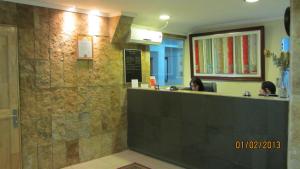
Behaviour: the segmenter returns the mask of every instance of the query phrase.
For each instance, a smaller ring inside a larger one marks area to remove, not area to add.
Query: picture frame
[[[93,59],[93,36],[88,35],[84,35],[80,34],[77,37],[77,59],[80,60],[89,60]]]
[[[264,51],[265,45],[264,30],[264,26],[256,26],[258,27],[253,27],[229,30],[193,34],[189,35],[190,49],[191,76],[201,77],[201,79],[214,80],[243,81],[264,81],[265,77],[265,68]]]

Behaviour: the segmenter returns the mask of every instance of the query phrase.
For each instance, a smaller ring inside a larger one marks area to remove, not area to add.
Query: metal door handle
[[[169,62],[168,57],[165,57],[166,65],[166,72],[165,76],[166,74],[165,79],[166,84],[168,82],[169,70],[168,71],[169,67],[169,64],[168,66]]]
[[[13,125],[14,128],[18,128],[19,126],[18,111],[17,109],[13,109],[11,113],[12,114],[6,114],[6,115],[4,114],[11,111],[7,109],[8,110],[2,111],[4,115],[0,115],[0,120],[5,119],[10,119],[11,117]]]
[[[12,112],[12,116],[11,114],[13,125],[14,128],[18,128],[19,126],[18,114],[18,110],[17,109],[13,109]]]

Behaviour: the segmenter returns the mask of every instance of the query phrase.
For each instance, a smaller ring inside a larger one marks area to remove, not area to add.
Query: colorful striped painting
[[[235,57],[235,73],[240,74],[242,74],[242,60],[241,58],[242,54],[241,50],[242,51],[241,37],[237,36],[239,37],[235,37],[234,43],[235,47],[234,55]]]
[[[248,50],[248,37],[247,35],[243,35],[242,38],[242,45],[243,57],[242,55],[243,59],[242,57],[243,63],[243,73],[245,74],[249,74],[249,65],[248,58],[249,60],[248,56],[249,58],[248,53],[249,55]]]
[[[193,40],[193,51],[194,75],[198,76],[219,77],[228,77],[232,78],[237,77],[241,78],[245,77],[249,77],[258,79],[263,77],[262,64],[263,59],[261,55],[262,47],[261,43],[264,43],[262,36],[263,28],[256,29],[252,28],[254,29],[250,31],[230,32],[222,34],[218,34],[219,32],[215,34],[208,34],[204,36],[200,36],[198,35],[192,36]]]
[[[227,40],[228,56],[228,74],[232,74],[234,73],[233,64],[233,37],[229,37]]]
[[[258,39],[257,35],[253,34],[254,35],[249,35],[248,43],[249,45],[249,51],[248,49],[249,55],[249,73],[252,74],[257,74],[258,69],[257,67],[258,63],[257,48],[258,46],[257,41],[257,37]]]
[[[194,42],[194,46],[195,52],[194,50],[195,54],[195,64],[194,68],[196,72],[196,73],[200,73],[199,57],[199,50],[198,45],[199,41],[197,40],[195,40]]]
[[[215,73],[219,74],[223,74],[224,72],[224,61],[223,44],[223,39],[221,38],[217,38],[219,39],[213,39],[213,43],[214,49],[213,47],[214,59],[214,63],[215,71],[216,71]]]
[[[227,38],[223,38],[213,39],[214,43],[214,66],[216,69],[216,73],[219,74],[232,74],[234,73],[233,62],[233,37],[229,37]]]
[[[222,70],[224,74],[228,74],[228,42],[227,38],[222,38],[222,47],[223,51],[222,49],[223,61],[224,59],[223,64],[223,68]]]
[[[220,74],[253,74],[257,74],[258,70],[258,36],[257,34],[251,34],[247,35],[242,35],[226,37],[209,39],[204,39],[194,40],[194,48],[195,56],[194,60],[195,64],[195,72],[199,74],[213,74],[211,73]]]
[[[206,48],[205,52],[206,64],[206,68],[204,73],[208,73],[209,74],[213,72],[213,67],[212,62],[213,64],[212,57],[212,40],[210,39],[206,40],[205,41],[205,50]]]
[[[195,54],[195,63],[196,73],[206,74],[210,74],[213,72],[212,57],[212,40],[210,39],[206,39],[208,40],[196,40],[194,44]]]
[[[257,55],[257,35],[242,35],[244,36],[239,36],[235,37],[235,63],[236,73],[239,74],[257,74],[257,64],[258,66],[257,60],[258,62]]]

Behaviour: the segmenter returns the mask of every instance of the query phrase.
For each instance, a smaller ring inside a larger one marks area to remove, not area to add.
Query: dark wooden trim
[[[171,34],[167,33],[163,33],[163,37],[164,36],[177,39],[187,39],[187,36],[181,35]]]
[[[236,81],[264,81],[265,79],[265,59],[264,55],[265,45],[265,31],[264,26],[258,26],[254,27],[250,27],[237,29],[226,30],[210,32],[200,33],[194,34],[190,34],[189,37],[190,58],[190,62],[191,78],[194,77],[194,70],[193,51],[193,43],[192,39],[193,37],[210,35],[221,34],[235,32],[240,32],[255,31],[259,30],[261,33],[261,77],[228,77],[208,76],[197,76],[201,78],[201,79],[216,80]]]
[[[257,26],[253,27],[241,28],[236,29],[226,30],[216,31],[210,32],[200,33],[194,34],[190,34],[189,37],[203,36],[208,35],[222,34],[226,33],[237,32],[244,32],[251,31],[260,30],[264,30],[264,26]]]
[[[258,81],[256,82],[265,81],[260,77],[229,77],[213,76],[196,76],[199,77],[202,79],[207,80],[218,80],[223,81],[221,80],[228,81]]]
[[[194,37],[193,34],[190,34],[189,37],[189,41],[190,55],[190,67],[191,73],[190,71],[191,75],[191,80],[194,76],[194,68],[193,53],[193,43],[192,38]]]
[[[261,81],[265,81],[265,58],[264,54],[265,46],[265,30],[263,26],[260,27],[261,35]]]

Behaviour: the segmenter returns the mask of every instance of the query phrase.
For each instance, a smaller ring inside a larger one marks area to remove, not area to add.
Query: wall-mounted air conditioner
[[[131,27],[131,30],[129,35],[128,38],[127,42],[130,43],[150,44],[160,44],[162,41],[163,36],[162,32],[155,31],[141,28],[133,27]]]

